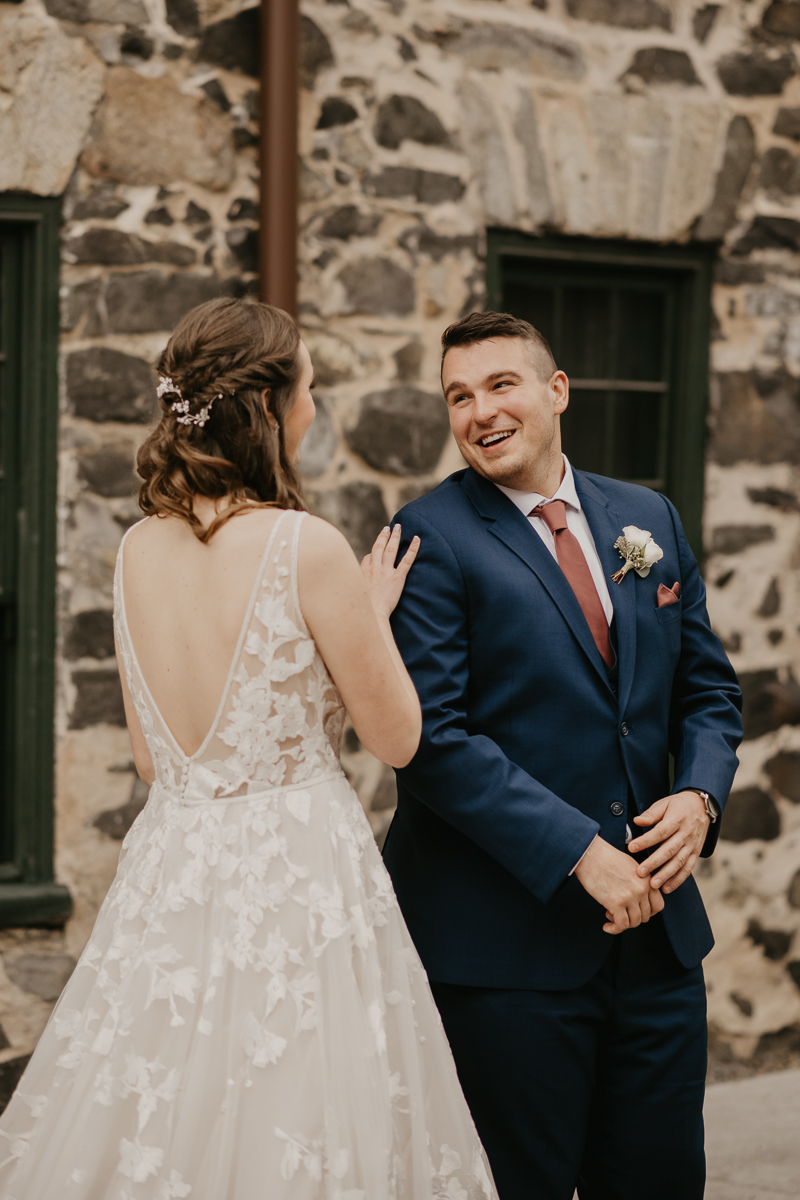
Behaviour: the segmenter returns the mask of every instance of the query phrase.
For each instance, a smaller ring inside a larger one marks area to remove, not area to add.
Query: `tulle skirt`
[[[0,1195],[6,1200],[257,1200],[469,1200],[496,1196],[430,990],[360,804],[343,775],[337,774],[224,803],[185,804],[156,786],[123,846],[119,869],[89,942],[0,1123]]]

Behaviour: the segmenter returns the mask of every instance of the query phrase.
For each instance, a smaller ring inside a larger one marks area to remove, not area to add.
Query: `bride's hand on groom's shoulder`
[[[696,791],[686,790],[663,798],[633,819],[638,826],[651,827],[628,844],[628,850],[633,853],[659,847],[637,867],[641,876],[651,876],[651,887],[662,888],[665,894],[675,891],[690,875],[703,847],[708,831],[710,820],[703,800]]]
[[[598,835],[591,844],[574,872],[584,889],[605,908],[607,921],[603,926],[604,932],[615,935],[646,922],[665,907],[661,893],[652,887],[650,879],[641,877],[632,858],[611,845]]]
[[[397,523],[391,531],[388,526],[383,528],[374,542],[371,552],[362,559],[361,566],[373,608],[378,616],[388,618],[394,610],[401,596],[408,573],[416,558],[420,544],[419,536],[414,537],[400,562],[396,563],[401,537],[401,526]]]

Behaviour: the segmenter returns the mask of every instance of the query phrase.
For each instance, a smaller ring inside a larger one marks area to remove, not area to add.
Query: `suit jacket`
[[[626,524],[649,529],[665,555],[644,580],[630,571],[620,585],[611,584],[618,663],[609,674],[566,577],[526,518],[492,483],[468,468],[400,511],[404,545],[417,533],[422,546],[392,620],[396,641],[420,695],[423,713],[422,742],[412,762],[398,773],[398,806],[383,852],[409,929],[431,980],[501,988],[567,989],[581,985],[598,971],[613,942],[602,930],[604,912],[570,872],[597,833],[624,851],[626,822],[663,796],[689,786],[707,790],[723,809],[733,780],[741,735],[741,696],[734,673],[708,621],[703,582],[673,504],[649,489],[575,471],[576,487],[608,578],[623,564],[613,544]],[[714,943],[695,879],[691,878],[665,899],[664,921],[672,946],[684,967],[696,966]],[[657,587],[680,582],[680,602],[657,607]],[[720,822],[711,827],[703,854],[713,852]],[[670,753],[674,758],[674,783],[670,786]]]

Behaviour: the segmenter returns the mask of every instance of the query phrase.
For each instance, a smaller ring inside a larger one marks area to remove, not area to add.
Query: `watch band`
[[[704,802],[705,809],[711,823],[715,823],[718,815],[715,805],[712,801],[709,793],[700,789],[691,787],[686,789],[696,792]]]

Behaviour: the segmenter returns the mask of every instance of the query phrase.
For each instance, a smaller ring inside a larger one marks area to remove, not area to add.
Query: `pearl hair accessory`
[[[160,375],[157,390],[157,395],[160,400],[167,394],[175,394],[180,398],[171,404],[170,411],[176,413],[176,420],[179,424],[203,427],[209,418],[214,399],[222,399],[222,393],[217,394],[212,400],[195,414],[190,413],[190,404],[188,400],[184,399],[179,386],[173,382],[172,378]]]

